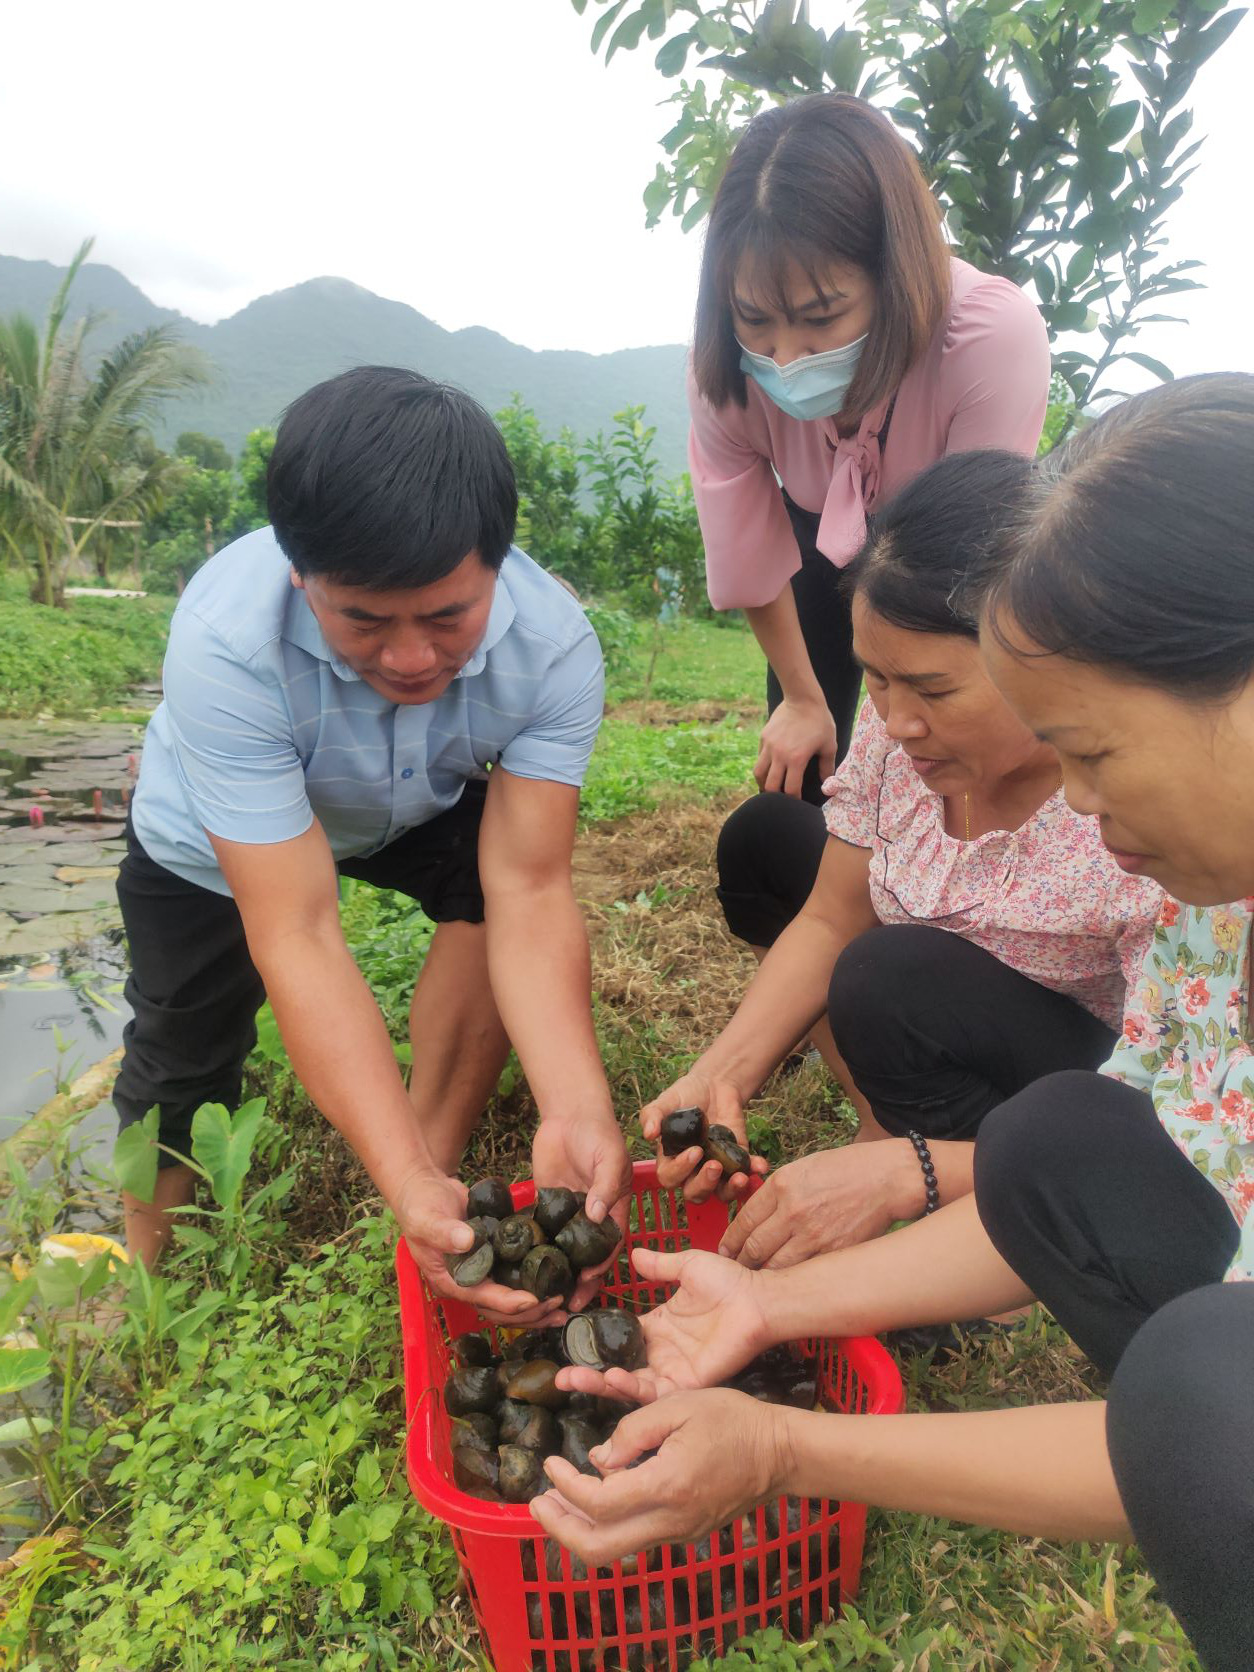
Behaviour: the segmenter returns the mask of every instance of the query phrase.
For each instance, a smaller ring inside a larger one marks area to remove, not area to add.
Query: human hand
[[[554,1488],[530,1502],[531,1511],[543,1528],[591,1566],[598,1566],[660,1543],[695,1540],[738,1519],[747,1509],[778,1493],[789,1472],[788,1411],[722,1389],[673,1395],[624,1417],[606,1443],[590,1453],[604,1479],[583,1475],[561,1457],[549,1457],[544,1466]],[[634,1468],[627,1467],[649,1451],[657,1453]]]
[[[472,1287],[459,1286],[446,1266],[445,1253],[470,1250],[475,1237],[465,1218],[467,1188],[459,1181],[431,1168],[411,1171],[391,1193],[389,1202],[414,1259],[433,1294],[462,1301],[476,1308],[490,1322],[522,1327],[545,1321],[560,1307],[560,1298],[541,1302],[535,1296],[488,1281]]]
[[[810,761],[817,756],[821,781],[834,773],[837,738],[835,722],[825,703],[818,698],[804,701],[783,700],[769,717],[760,735],[760,752],[754,767],[755,780],[763,791],[779,791],[792,796],[801,796],[803,778]]]
[[[595,1223],[600,1223],[609,1212],[625,1234],[632,1172],[621,1128],[609,1113],[574,1118],[558,1116],[540,1120],[532,1145],[533,1176],[537,1186],[564,1186],[585,1194],[585,1213]],[[601,1278],[618,1254],[618,1245],[608,1260],[584,1273],[568,1304],[571,1310],[581,1310],[599,1289]]]
[[[716,1191],[722,1200],[736,1200],[748,1189],[749,1177],[739,1172],[724,1181],[721,1166],[715,1161],[704,1161],[701,1149],[695,1146],[675,1157],[666,1157],[660,1149],[660,1130],[662,1118],[680,1108],[699,1107],[706,1115],[707,1125],[727,1125],[741,1144],[748,1148],[743,1099],[739,1087],[730,1080],[711,1075],[695,1067],[641,1109],[640,1119],[643,1136],[657,1147],[657,1175],[660,1186],[674,1190],[682,1188],[685,1200],[699,1204]],[[752,1157],[751,1171],[758,1175],[767,1173],[770,1164],[763,1158]]]
[[[774,1341],[759,1296],[763,1279],[743,1266],[705,1251],[664,1254],[637,1246],[631,1258],[636,1272],[648,1283],[676,1282],[678,1286],[667,1302],[639,1316],[646,1347],[646,1365],[634,1372],[616,1368],[603,1372],[571,1366],[558,1372],[558,1386],[567,1390],[593,1393],[645,1404],[677,1391],[718,1386]]]
[[[871,1239],[885,1232],[898,1219],[915,1217],[921,1209],[921,1174],[912,1148],[906,1140],[884,1140],[844,1146],[803,1157],[778,1169],[749,1200],[742,1202],[719,1243],[719,1253],[752,1268],[782,1269],[817,1255]]]

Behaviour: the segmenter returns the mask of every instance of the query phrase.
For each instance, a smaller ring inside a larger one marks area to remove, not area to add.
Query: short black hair
[[[514,474],[503,437],[485,410],[465,392],[401,367],[360,366],[314,386],[288,406],[278,430],[267,473],[268,513],[279,545],[296,572],[379,591],[430,585],[448,575],[473,551],[487,567],[498,571],[514,537],[518,503]]]
[[[917,632],[978,637],[979,598],[1017,514],[1032,475],[1032,461],[1022,455],[994,448],[946,455],[927,468],[870,519],[866,544],[845,570],[841,582],[849,599],[860,595],[871,611],[896,626]]]
[[[1139,394],[1111,410],[1040,461],[985,600],[986,620],[995,638],[1012,654],[1023,654],[1020,633],[1037,648],[1028,654],[1057,654],[1201,704],[1229,701],[1254,675],[1254,376],[1242,372],[1193,375]]]

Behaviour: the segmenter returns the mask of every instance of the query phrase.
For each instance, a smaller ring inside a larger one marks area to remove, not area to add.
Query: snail
[[[516,1444],[506,1444],[499,1447],[498,1490],[507,1503],[524,1503],[546,1489],[547,1483],[540,1457],[534,1452]]]
[[[549,1243],[532,1248],[523,1261],[520,1269],[521,1287],[541,1300],[557,1297],[568,1298],[574,1289],[575,1279],[570,1262],[560,1248]]]
[[[554,1240],[563,1227],[579,1210],[582,1205],[582,1198],[574,1191],[564,1187],[539,1187],[536,1192],[534,1211],[535,1220],[550,1241]]]
[[[646,1347],[640,1323],[634,1314],[617,1308],[605,1308],[571,1316],[563,1331],[563,1348],[572,1365],[600,1370],[616,1367],[631,1370],[639,1369],[646,1361]]]
[[[663,1118],[660,1125],[659,1138],[663,1155],[674,1158],[695,1147],[701,1147],[705,1161],[717,1160],[726,1179],[737,1173],[749,1173],[752,1156],[728,1127],[719,1124],[707,1125],[705,1114],[694,1106],[674,1111]]]
[[[471,1186],[468,1192],[466,1212],[468,1218],[482,1215],[501,1220],[511,1216],[515,1211],[509,1186],[502,1178],[488,1177]]]

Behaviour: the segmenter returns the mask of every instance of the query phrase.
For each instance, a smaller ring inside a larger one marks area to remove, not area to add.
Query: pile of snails
[[[483,1499],[523,1504],[549,1485],[542,1466],[545,1456],[561,1455],[584,1473],[596,1473],[588,1453],[610,1435],[625,1410],[621,1403],[591,1395],[566,1392],[555,1385],[559,1368],[572,1364],[598,1369],[638,1369],[645,1361],[644,1338],[636,1315],[613,1307],[573,1314],[564,1325],[528,1329],[494,1350],[485,1334],[465,1334],[452,1341],[454,1366],[444,1386],[444,1404],[451,1421],[453,1480],[460,1489]]]
[[[533,1206],[516,1212],[508,1184],[501,1178],[487,1178],[469,1188],[466,1219],[476,1238],[470,1249],[445,1255],[446,1265],[458,1286],[470,1288],[491,1279],[511,1289],[529,1292],[541,1300],[557,1297],[568,1300],[584,1270],[602,1265],[613,1253],[622,1235],[617,1224],[608,1217],[601,1223],[591,1221],[584,1210],[582,1196],[564,1187],[537,1188]]]

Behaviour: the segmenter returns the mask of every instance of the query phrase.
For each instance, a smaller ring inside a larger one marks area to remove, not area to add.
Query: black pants
[[[1106,1437],[1115,1477],[1132,1529],[1161,1588],[1211,1672],[1246,1672],[1254,1662],[1254,1590],[1247,1569],[1254,1536],[1254,1285],[1221,1283],[1238,1243],[1238,1227],[1222,1198],[1163,1131],[1147,1095],[1098,1075],[1072,1072],[1044,1078],[1001,1106],[983,1125],[975,1150],[975,1192],[980,1219],[1000,1254],[1110,1378]]]
[[[837,960],[829,986],[827,1014],[836,1045],[880,1124],[896,1135],[913,1128],[934,1139],[972,1139],[989,1111],[1037,1078],[1064,1068],[1097,1068],[1114,1047],[1114,1032],[1076,1002],[1036,983],[948,929],[913,924],[877,926],[851,941]],[[718,843],[719,893],[731,933],[756,945],[769,945],[800,910],[812,888],[827,837],[820,811],[777,793],[759,796],[737,808],[723,826]]]
[[[249,953],[235,900],[180,878],[148,856],[128,822],[128,847],[116,883],[131,959],[124,995],[134,1014],[123,1033],[124,1057],[112,1094],[121,1129],[142,1119],[149,1108],[160,1105],[160,1142],[180,1155],[189,1154],[191,1120],[204,1102],[238,1105],[245,1059],[256,1042],[255,1017],[266,993]],[[367,858],[340,861],[339,873],[399,891],[417,900],[432,920],[483,921],[483,899],[478,877],[477,844],[487,784],[472,781],[456,805]],[[178,1156],[160,1152],[159,1166],[174,1165]]]
[[[792,578],[791,583],[802,633],[811,664],[837,728],[837,765],[847,752],[856,715],[862,675],[853,657],[850,606],[840,590],[840,570],[818,551],[816,540],[821,515],[800,509],[785,495],[785,502],[802,557],[802,567]],[[816,759],[806,768],[801,797],[814,806],[822,804],[822,776]],[[774,671],[768,667],[766,690],[768,714],[782,702],[782,691]]]

